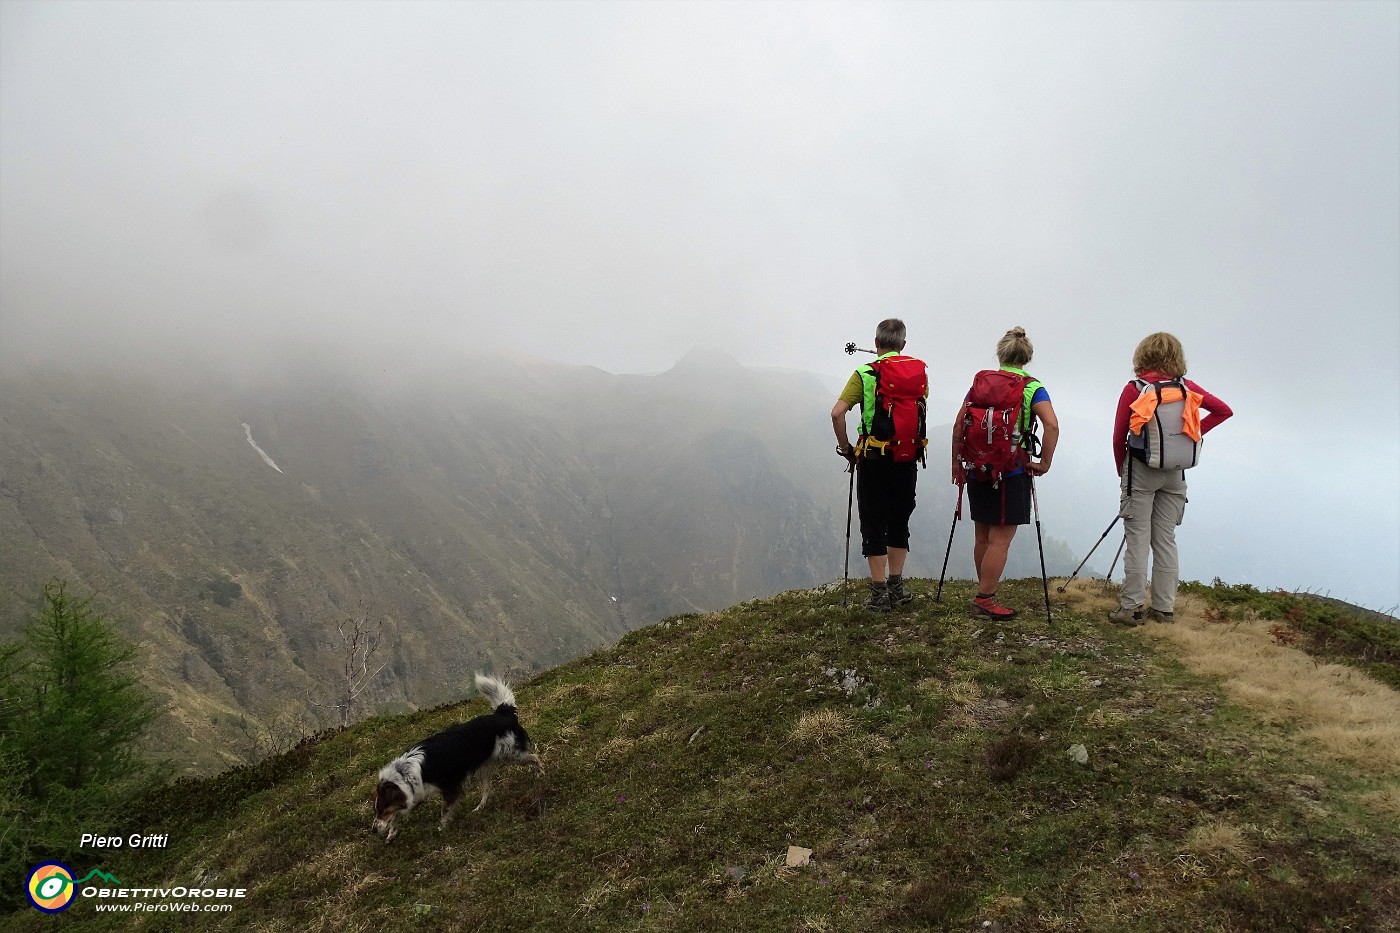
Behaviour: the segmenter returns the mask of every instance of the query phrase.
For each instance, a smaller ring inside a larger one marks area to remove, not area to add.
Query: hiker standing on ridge
[[[925,363],[901,354],[906,342],[906,329],[902,320],[891,318],[880,322],[875,333],[875,360],[856,369],[831,412],[838,454],[847,459],[855,472],[863,557],[867,558],[870,571],[870,595],[865,608],[885,612],[914,598],[904,586],[903,572],[909,550],[909,521],[915,506],[917,467],[924,458],[926,439],[925,414],[928,385]],[[861,410],[860,438],[854,448],[849,441],[845,415],[858,405]]]
[[[1115,463],[1120,479],[1120,513],[1125,525],[1125,581],[1120,592],[1120,607],[1107,615],[1111,622],[1129,626],[1141,625],[1147,594],[1149,551],[1151,555],[1151,605],[1147,610],[1148,617],[1160,622],[1174,622],[1174,605],[1179,579],[1179,564],[1174,529],[1182,522],[1187,501],[1185,471],[1198,462],[1202,436],[1234,414],[1229,405],[1184,377],[1187,370],[1182,343],[1170,333],[1158,332],[1143,339],[1134,351],[1132,365],[1136,376],[1121,391],[1115,416],[1112,439]]]
[[[999,603],[995,597],[1017,527],[1031,522],[1033,476],[1048,473],[1059,438],[1059,424],[1045,386],[1022,369],[1032,359],[1033,347],[1022,328],[1016,327],[1004,334],[996,348],[1000,369],[979,371],[953,423],[951,458],[952,483],[966,487],[975,532],[974,559],[979,587],[972,609],[998,620],[1012,619],[1017,612]],[[1043,443],[1034,434],[1037,420],[1044,425]]]

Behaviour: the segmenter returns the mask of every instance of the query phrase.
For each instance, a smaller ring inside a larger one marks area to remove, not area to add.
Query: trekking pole
[[[854,460],[848,462],[848,472],[850,476],[850,486],[848,494],[848,507],[845,542],[845,554],[843,576],[843,609],[847,608],[848,603],[849,579],[849,552],[852,518],[852,511],[854,491],[856,466]]]
[[[878,351],[867,349],[857,347],[854,342],[848,342],[844,348],[845,352],[849,355],[854,355],[855,352],[860,352],[867,353],[878,356]]]
[[[1105,580],[1104,588],[1106,592],[1108,586],[1111,582],[1111,579],[1119,558],[1123,552],[1126,541],[1126,533],[1121,541]]]
[[[935,602],[941,602],[941,593],[951,550],[956,525],[960,517],[964,484],[958,483],[958,498],[945,552],[945,558],[939,581]]]
[[[1030,480],[1035,517],[1035,522],[1037,534],[1037,543],[1039,551],[1046,611],[1048,625],[1053,625],[1048,585],[1048,578],[1046,573],[1037,495],[1035,489],[1034,474],[1031,474]]]
[[[1057,586],[1057,593],[1064,593],[1068,585],[1074,580],[1097,548],[1107,536],[1122,516],[1116,514],[1113,520],[1103,533],[1099,539],[1070,577],[1064,584]]]

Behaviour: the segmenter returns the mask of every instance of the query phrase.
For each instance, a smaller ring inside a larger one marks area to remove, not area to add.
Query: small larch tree
[[[64,582],[55,580],[45,585],[39,613],[31,620],[7,665],[6,706],[0,710],[0,741],[9,744],[30,773],[26,786],[29,795],[39,799],[57,787],[76,791],[94,784],[108,785],[132,776],[138,769],[136,742],[155,715],[153,699],[129,668],[135,650],[121,639],[110,622],[94,609],[91,600],[71,597]]]
[[[135,651],[121,639],[109,621],[93,608],[92,600],[72,597],[61,580],[45,584],[39,608],[19,639],[0,645],[0,804],[0,869],[6,877],[22,877],[23,868],[39,858],[65,856],[76,843],[80,824],[100,825],[119,809],[122,800],[143,777],[144,767],[137,750],[138,740],[157,713],[153,698],[129,668]],[[16,899],[15,891],[0,892],[0,905]]]

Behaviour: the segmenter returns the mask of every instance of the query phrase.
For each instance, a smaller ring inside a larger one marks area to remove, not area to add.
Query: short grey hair
[[[880,322],[877,326],[875,341],[877,351],[896,351],[902,349],[906,342],[906,327],[902,320],[895,318],[890,318]]]

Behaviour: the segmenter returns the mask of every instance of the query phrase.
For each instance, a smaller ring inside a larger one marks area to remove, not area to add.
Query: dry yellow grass
[[[985,696],[980,685],[972,681],[959,680],[954,682],[949,689],[949,696],[953,701],[961,706],[970,706],[980,701]]]
[[[944,688],[943,681],[936,677],[927,677],[918,681],[915,685],[918,690],[925,693],[938,694],[942,692]]]
[[[1128,719],[1127,713],[1116,709],[1095,708],[1086,719],[1086,724],[1092,728],[1102,728],[1118,724]]]
[[[1227,862],[1242,863],[1248,861],[1253,853],[1246,832],[1241,828],[1222,821],[1211,821],[1195,828],[1187,835],[1186,844],[1188,851],[1199,858]]]
[[[1176,625],[1152,624],[1139,629],[1146,638],[1169,645],[1195,670],[1221,678],[1233,698],[1269,719],[1290,723],[1325,755],[1375,774],[1400,776],[1400,694],[1354,669],[1339,664],[1321,663],[1299,649],[1277,644],[1269,632],[1272,622],[1260,620],[1221,624],[1206,621],[1199,601],[1187,598],[1178,601]]]
[[[852,742],[851,747],[858,755],[868,758],[875,758],[888,752],[894,747],[890,741],[877,733],[863,733]]]
[[[1219,678],[1232,699],[1269,720],[1290,725],[1320,755],[1377,776],[1390,776],[1400,783],[1400,694],[1351,667],[1319,661],[1297,648],[1279,644],[1269,631],[1276,623],[1252,618],[1224,623],[1208,621],[1204,602],[1185,594],[1176,603],[1176,624],[1147,623],[1132,630],[1150,641],[1170,649],[1194,671]],[[1101,581],[1075,581],[1060,598],[1086,613],[1099,614],[1117,607],[1117,586],[1106,589]],[[1362,799],[1371,809],[1394,814],[1400,811],[1399,783]]]
[[[1053,598],[1057,601],[1062,601],[1091,617],[1098,613],[1105,613],[1118,607],[1118,587],[1114,585],[1105,585],[1104,581],[1077,579],[1067,585],[1065,593],[1059,593],[1059,587],[1066,584],[1063,580],[1051,580]]]
[[[535,703],[542,708],[585,702],[590,699],[590,685],[574,683],[572,684],[563,684],[553,689],[536,694]]]
[[[1386,815],[1395,820],[1400,820],[1400,783],[1394,783],[1382,788],[1361,796],[1362,804],[1374,812]]]
[[[614,892],[614,887],[611,881],[605,881],[593,887],[580,898],[578,909],[574,912],[574,916],[588,916],[598,909],[599,905],[611,898]]]
[[[667,684],[657,689],[653,695],[653,705],[659,705],[672,698],[679,695],[684,692],[679,685],[671,684]]]
[[[842,711],[831,709],[819,709],[802,715],[790,735],[793,740],[800,743],[823,745],[848,733],[852,726],[851,717]]]
[[[1320,663],[1301,650],[1278,644],[1269,632],[1272,623],[1259,619],[1220,624],[1206,621],[1203,602],[1184,595],[1177,600],[1175,625],[1148,623],[1134,630],[1152,641],[1170,646],[1193,670],[1220,678],[1235,700],[1273,721],[1289,722],[1331,756],[1378,773],[1400,773],[1400,694],[1343,664]],[[1076,581],[1062,597],[1084,612],[1116,607],[1114,591],[1104,595],[1101,581]]]
[[[985,907],[986,916],[994,920],[1000,918],[1014,918],[1023,912],[1025,908],[1025,902],[1022,897],[1006,894],[1002,894]]]
[[[617,735],[608,740],[596,753],[595,759],[600,762],[619,757],[624,757],[630,753],[637,744],[637,740],[627,736]]]

